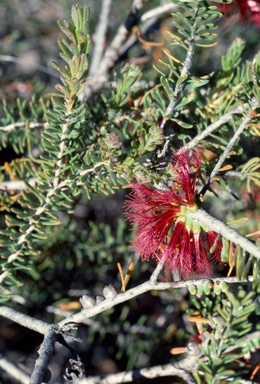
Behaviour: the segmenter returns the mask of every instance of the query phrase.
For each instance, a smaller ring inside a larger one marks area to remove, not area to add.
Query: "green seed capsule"
[[[189,291],[191,295],[195,295],[197,291],[197,289],[196,285],[193,285],[193,284],[189,286]]]
[[[208,289],[212,289],[214,285],[213,281],[209,280],[207,280],[204,284],[204,286]]]
[[[197,290],[196,295],[199,299],[203,294],[204,292],[204,288],[203,285],[201,286],[197,286]]]
[[[224,282],[219,283],[221,284],[219,285],[222,292],[226,292],[229,288],[229,287],[227,283],[223,281]]]
[[[211,291],[211,288],[209,288],[206,286],[204,286],[204,290],[203,288],[205,294],[208,295],[210,295]]]
[[[222,290],[219,284],[215,284],[214,287],[213,292],[214,290],[214,293],[218,296],[221,294]]]

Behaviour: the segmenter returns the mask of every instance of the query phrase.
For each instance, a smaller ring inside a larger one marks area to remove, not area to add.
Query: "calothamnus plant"
[[[72,22],[58,22],[63,35],[58,41],[61,56],[53,64],[61,77],[54,94],[37,95],[30,100],[4,101],[1,113],[0,148],[11,147],[17,155],[9,162],[1,158],[0,175],[0,204],[2,215],[0,285],[1,302],[0,315],[44,335],[31,375],[17,372],[16,361],[6,363],[5,354],[0,359],[0,368],[25,383],[62,382],[63,378],[51,378],[48,367],[56,342],[73,355],[69,365],[63,373],[66,381],[78,380],[83,383],[120,383],[166,376],[169,383],[240,383],[257,381],[257,351],[260,347],[259,310],[259,292],[260,249],[257,244],[259,233],[260,160],[259,156],[260,58],[259,52],[245,60],[243,54],[247,43],[239,37],[233,40],[218,62],[218,67],[200,71],[198,62],[218,49],[217,28],[223,13],[230,5],[228,1],[174,1],[160,5],[147,2],[145,12],[143,1],[133,1],[126,20],[119,27],[113,40],[105,44],[111,2],[104,0],[94,40],[89,35],[90,9],[86,6],[72,5]],[[93,376],[89,354],[100,356],[102,344],[118,362],[118,370],[125,371],[104,376]],[[146,46],[148,54],[156,50],[153,64],[126,56],[133,44]],[[260,8],[258,2],[237,2],[245,19],[253,15],[255,23],[259,23]],[[86,349],[77,350],[78,335],[68,331],[82,328],[86,323],[90,329],[84,334]],[[84,209],[95,211],[96,218],[90,216],[81,224],[77,211]],[[147,41],[145,33],[152,28],[159,28],[158,41]],[[171,354],[186,352],[185,358],[176,362]],[[167,16],[163,29],[157,23]],[[125,211],[125,221],[121,215],[121,209]]]

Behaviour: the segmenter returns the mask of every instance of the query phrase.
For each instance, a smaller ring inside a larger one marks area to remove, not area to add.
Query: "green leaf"
[[[184,122],[178,119],[174,118],[170,119],[175,122],[183,128],[185,129],[189,129],[193,127],[192,125]]]
[[[183,96],[183,97],[180,103],[177,104],[175,108],[175,111],[179,111],[179,110],[183,109],[183,107],[190,103],[194,98],[194,93],[192,92],[187,95],[189,96]]]
[[[176,83],[176,87],[180,86],[181,84],[185,82],[188,78],[189,77],[188,74],[186,74],[184,75],[179,77]]]

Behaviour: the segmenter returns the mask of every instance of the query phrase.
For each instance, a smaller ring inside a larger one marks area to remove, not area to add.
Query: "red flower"
[[[260,1],[258,0],[235,0],[236,5],[238,8],[241,15],[241,17],[244,22],[248,21],[252,21],[254,23],[258,26],[260,26]],[[232,5],[233,4],[221,4],[220,7],[221,11],[229,15],[231,11]]]
[[[216,238],[216,234],[204,227],[203,228],[189,217],[189,212],[193,212],[197,210],[195,186],[201,161],[199,152],[190,155],[186,152],[182,152],[174,157],[172,166],[175,178],[172,188],[158,189],[153,189],[135,182],[132,185],[133,189],[126,204],[126,215],[135,227],[135,236],[131,247],[144,259],[148,259],[153,256],[160,260],[163,256],[165,259],[165,265],[172,270],[180,270],[181,274],[185,278],[194,273],[210,273],[210,267],[208,255],[209,248],[213,246],[216,240],[216,246],[214,252],[215,261],[221,261],[220,257],[221,243]],[[202,241],[201,232],[202,228],[206,234],[206,239]],[[195,172],[192,177],[190,175],[192,168]]]

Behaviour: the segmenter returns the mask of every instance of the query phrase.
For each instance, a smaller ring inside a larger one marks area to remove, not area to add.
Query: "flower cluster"
[[[201,157],[199,152],[183,152],[176,155],[173,159],[172,166],[175,179],[171,188],[159,189],[153,188],[134,182],[132,185],[132,190],[126,203],[126,216],[134,226],[135,236],[132,245],[133,250],[139,254],[143,259],[148,259],[155,256],[158,261],[164,257],[165,266],[174,271],[179,270],[183,278],[188,278],[192,273],[206,274],[210,273],[209,251],[212,250],[212,255],[214,260],[220,262],[221,243],[217,238],[216,233],[207,229],[191,218],[188,214],[197,210],[196,195],[195,187],[201,162]],[[193,176],[190,175],[193,170]]]
[[[249,21],[253,22],[256,26],[260,26],[260,1],[258,0],[235,0],[235,3],[240,12],[241,18],[244,22]],[[221,4],[220,7],[221,11],[227,14],[228,15],[230,14],[232,5],[230,4]]]

